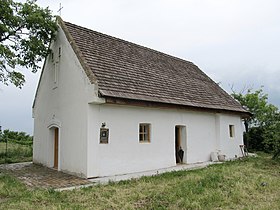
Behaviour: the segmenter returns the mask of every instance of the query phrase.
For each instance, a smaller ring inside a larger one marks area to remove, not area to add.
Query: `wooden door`
[[[58,140],[59,134],[58,136],[59,131],[58,133],[58,128],[55,128],[54,131],[54,168],[57,169],[58,167],[58,146],[59,138]]]

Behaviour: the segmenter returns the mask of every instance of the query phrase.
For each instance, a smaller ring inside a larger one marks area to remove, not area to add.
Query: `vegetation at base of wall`
[[[23,162],[30,161],[32,160],[32,156],[33,148],[32,149],[33,143],[33,137],[29,135],[24,132],[20,132],[7,130],[2,131],[4,132],[0,132],[0,164],[6,163],[10,163]]]
[[[278,108],[272,104],[268,103],[268,95],[264,93],[261,88],[254,91],[252,89],[248,89],[245,94],[243,93],[236,93],[234,90],[231,95],[243,106],[254,115],[249,118],[245,119],[244,122],[246,128],[246,132],[244,134],[244,141],[249,150],[254,151],[263,151],[273,153],[273,158],[280,158],[280,112]]]
[[[191,171],[183,171],[166,173],[158,176],[148,177],[115,183],[112,182],[107,185],[99,185],[77,190],[58,192],[53,190],[29,189],[17,180],[7,175],[0,175],[0,209],[109,209],[279,209],[280,203],[280,162],[272,159],[267,155],[263,154],[258,157],[239,160],[211,166],[207,168]]]

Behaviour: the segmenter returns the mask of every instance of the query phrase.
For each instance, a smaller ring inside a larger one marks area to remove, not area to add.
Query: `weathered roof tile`
[[[97,32],[66,22],[64,22],[77,47],[81,53],[87,65],[96,76],[100,94],[105,97],[112,97],[147,101],[189,106],[194,107],[242,112],[247,112],[242,106],[229,95],[194,64],[190,62],[144,47],[116,38]]]

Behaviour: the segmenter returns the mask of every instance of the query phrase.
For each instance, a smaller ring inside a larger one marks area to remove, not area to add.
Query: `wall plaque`
[[[108,144],[109,134],[109,129],[107,128],[100,128],[100,143],[104,144]]]

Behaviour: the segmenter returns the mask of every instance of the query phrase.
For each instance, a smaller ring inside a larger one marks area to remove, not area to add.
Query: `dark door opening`
[[[186,147],[187,149],[186,142],[186,126],[177,125],[176,127],[175,125],[175,151],[176,163],[186,163],[186,157],[184,157],[186,154]]]
[[[175,126],[175,151],[176,159],[176,163],[180,163],[182,162],[179,156],[179,151],[181,147],[181,135],[180,128],[179,126]]]

